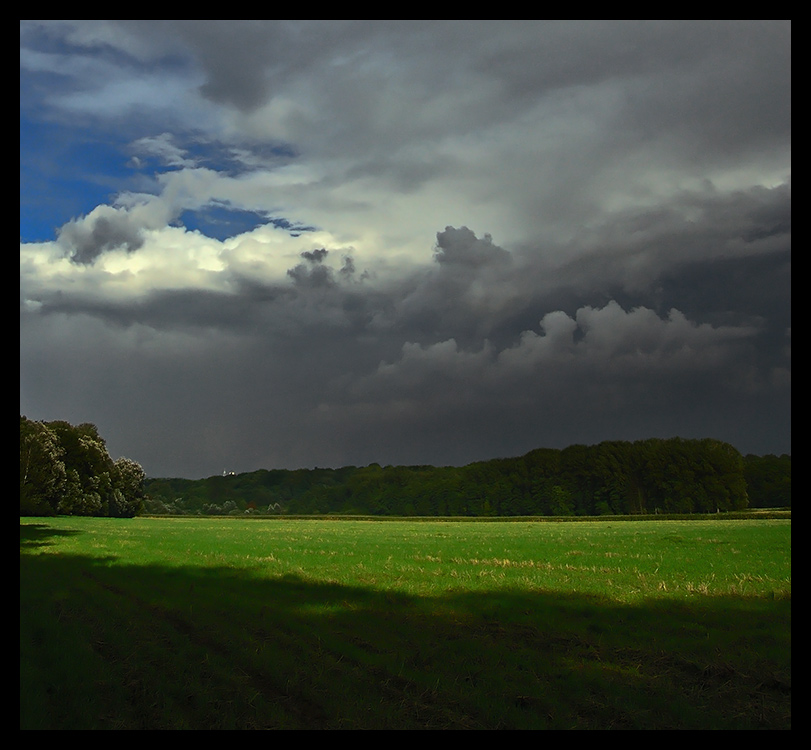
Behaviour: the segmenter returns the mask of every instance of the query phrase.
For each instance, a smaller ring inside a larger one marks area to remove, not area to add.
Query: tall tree
[[[44,423],[29,420],[21,415],[20,420],[20,515],[51,515],[55,513],[61,496],[64,491],[67,479],[65,464],[62,459],[64,452],[54,431]]]
[[[133,517],[142,511],[144,499],[144,487],[146,476],[140,464],[128,458],[123,457],[115,461],[113,469],[113,486],[112,497],[109,508],[109,515],[116,517]]]

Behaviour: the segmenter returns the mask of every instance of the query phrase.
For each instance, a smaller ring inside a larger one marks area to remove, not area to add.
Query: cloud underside
[[[216,243],[195,263],[151,270],[144,259],[157,258],[148,236],[138,248],[126,247],[98,256],[95,263],[78,263],[65,256],[54,278],[37,272],[37,254],[32,252],[28,291],[36,291],[24,302],[21,344],[23,370],[58,367],[62,392],[84,401],[88,410],[99,397],[113,399],[119,411],[160,426],[143,449],[155,466],[165,466],[166,451],[184,465],[210,465],[220,454],[237,455],[239,467],[408,463],[455,463],[525,451],[537,446],[662,434],[710,435],[730,439],[744,422],[762,418],[760,408],[785,412],[790,400],[790,257],[786,227],[774,225],[774,206],[762,228],[753,225],[752,203],[743,199],[740,223],[723,244],[738,251],[730,257],[674,259],[646,248],[595,257],[595,278],[583,272],[584,259],[553,269],[532,253],[510,252],[464,226],[439,232],[427,263],[405,274],[377,275],[342,248],[313,247],[311,237],[283,264],[263,270],[254,251],[252,266],[240,257],[239,246]],[[60,398],[42,392],[51,379],[30,374],[23,387],[56,408]],[[670,216],[659,230],[670,240],[688,246]],[[767,253],[746,254],[747,246],[759,242],[771,242]],[[174,229],[176,248],[183,248],[184,230]],[[701,243],[695,224],[689,225],[690,242]],[[760,192],[761,200],[779,202],[777,194]],[[648,226],[649,241],[658,245],[656,228]],[[127,282],[129,294],[116,287]]]

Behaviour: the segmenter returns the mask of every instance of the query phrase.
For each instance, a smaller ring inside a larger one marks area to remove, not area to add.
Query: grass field
[[[23,518],[20,525],[21,728],[186,728],[190,729],[521,728],[791,728],[791,520],[723,521],[635,521],[580,523],[315,520]]]

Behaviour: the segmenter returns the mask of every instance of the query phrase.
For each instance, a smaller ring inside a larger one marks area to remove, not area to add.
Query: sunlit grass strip
[[[790,593],[790,521],[762,521],[754,526],[726,521],[652,522],[587,524],[568,523],[548,525],[505,523],[472,524],[449,522],[412,523],[408,521],[364,522],[273,521],[267,522],[189,518],[152,520],[132,519],[121,525],[94,519],[60,519],[59,526],[83,532],[78,537],[61,539],[61,550],[108,558],[109,564],[162,562],[170,565],[249,569],[260,575],[293,574],[316,580],[390,588],[426,595],[472,585],[475,589],[511,585],[554,591],[600,594],[624,601],[640,598],[704,594],[781,596]]]

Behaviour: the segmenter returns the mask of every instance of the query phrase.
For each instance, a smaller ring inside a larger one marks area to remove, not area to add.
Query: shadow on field
[[[65,537],[79,535],[80,531],[64,529],[57,529],[45,523],[20,523],[20,541],[21,549],[25,547],[30,548],[52,544],[49,540],[55,537]]]
[[[21,530],[21,728],[335,729],[498,728],[791,728],[790,600],[701,599],[689,604],[659,601],[630,606],[583,596],[507,590],[490,593],[456,593],[428,598],[288,577],[261,579],[247,570],[117,565],[113,559],[25,554],[55,532],[30,525]]]

